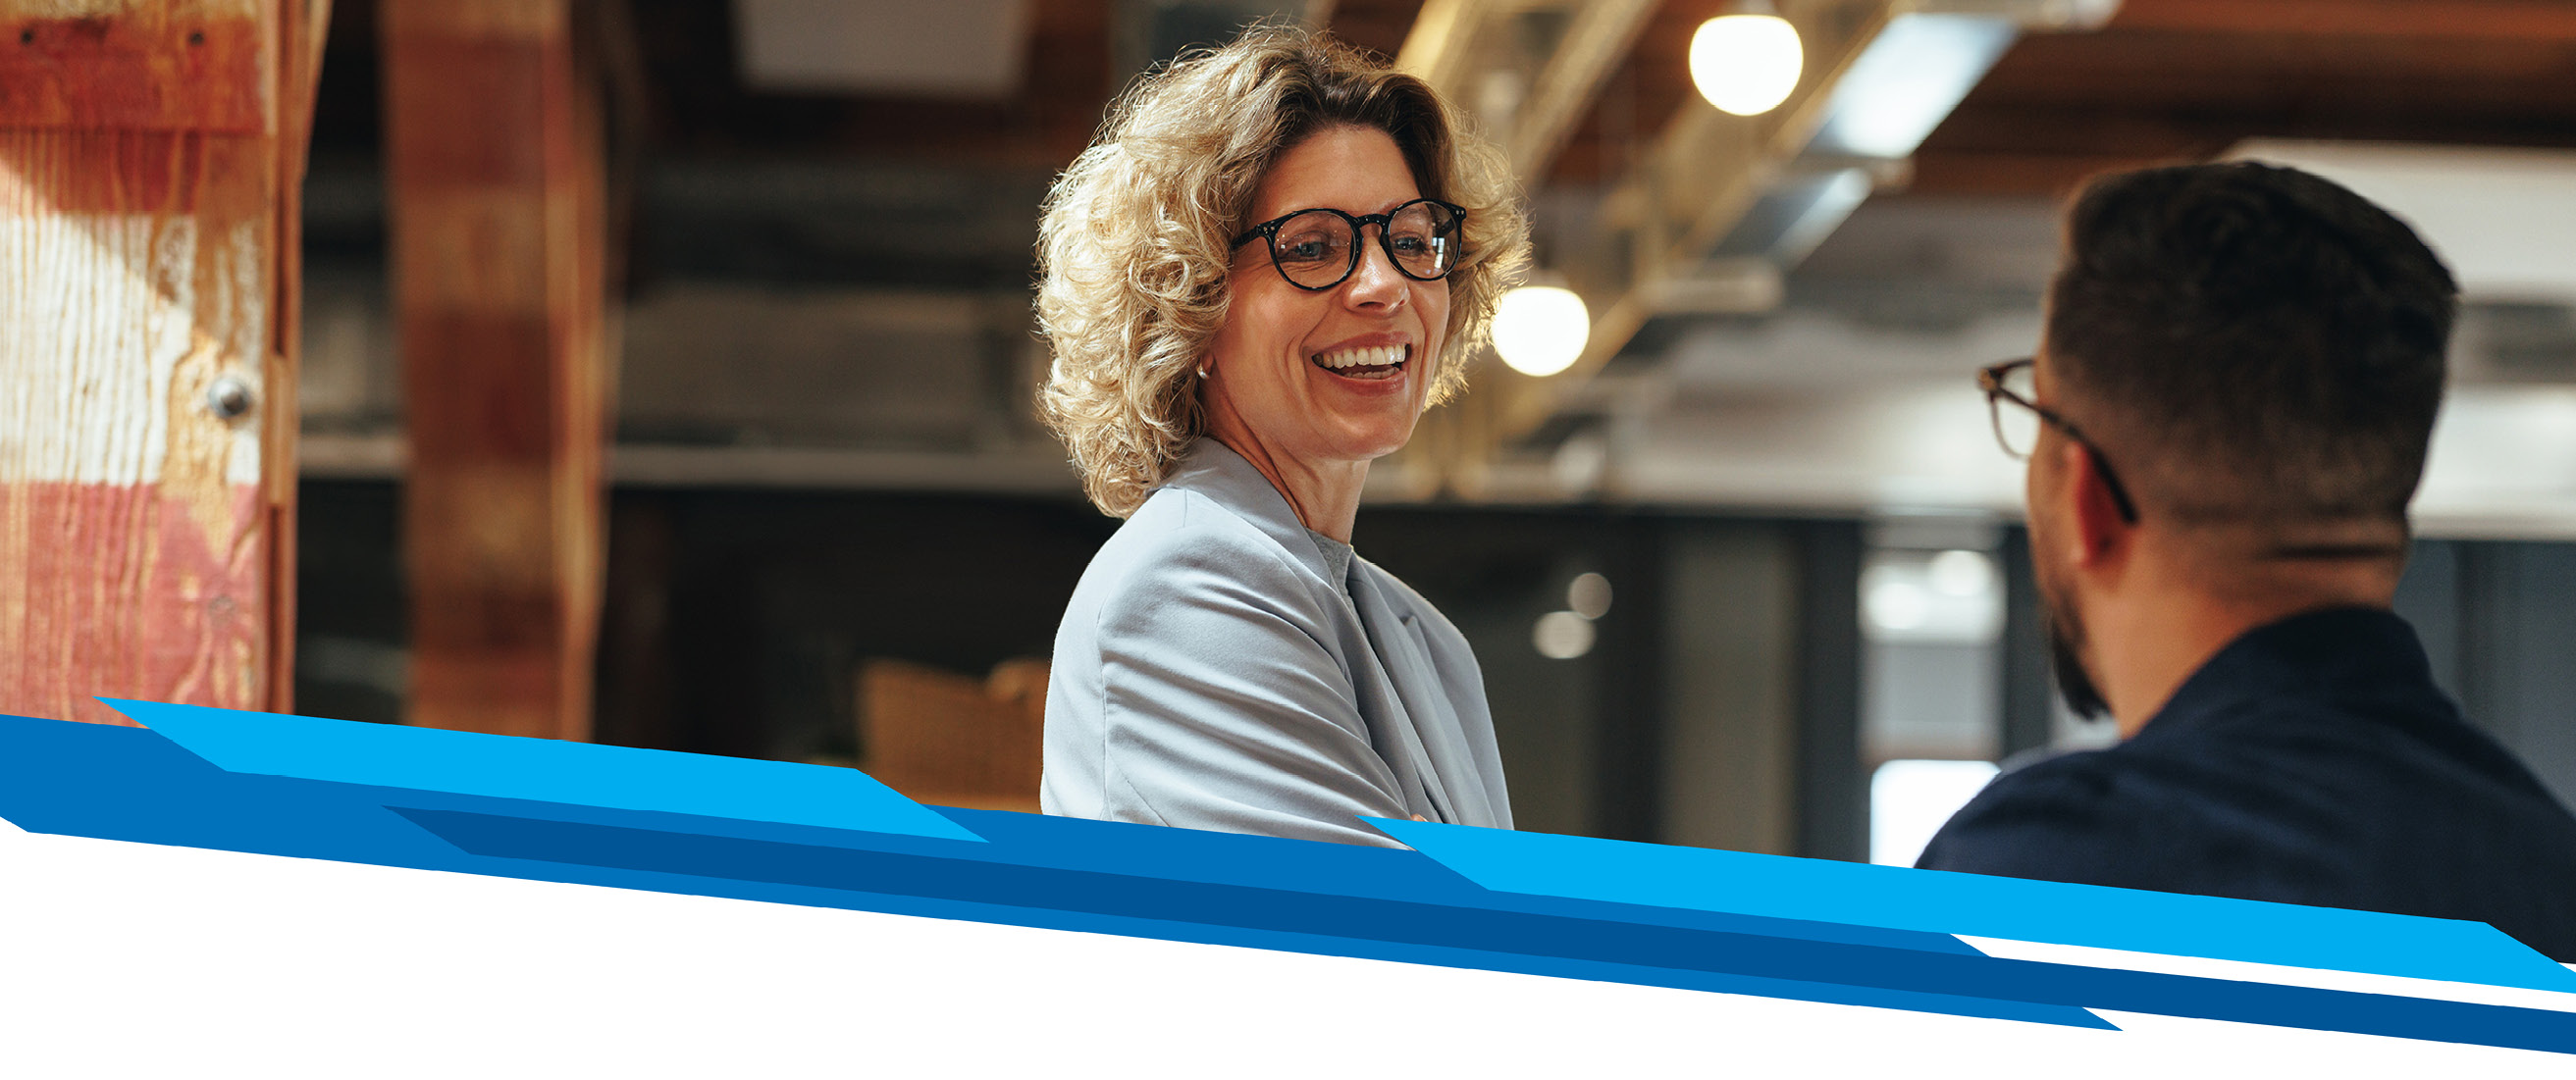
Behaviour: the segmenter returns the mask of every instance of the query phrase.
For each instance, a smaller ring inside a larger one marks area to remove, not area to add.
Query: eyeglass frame
[[[2125,523],[2135,525],[2140,521],[2137,507],[2102,450],[2073,423],[2055,410],[2032,401],[2005,387],[2002,380],[2012,371],[2026,366],[2035,370],[2036,357],[2022,357],[1979,368],[1977,381],[1988,402],[1993,430],[1999,444],[2007,455],[2017,460],[2028,460],[2037,449],[2036,443],[2030,453],[2015,451],[2004,432],[2001,419],[2001,403],[2007,401],[2029,410],[2041,420],[2058,428],[2069,438],[2084,448],[2093,465],[2101,475],[2108,493]]]
[[[1230,250],[1237,250],[1257,237],[1264,239],[1274,270],[1290,285],[1304,291],[1323,292],[1338,288],[1357,270],[1362,257],[1359,239],[1367,225],[1376,224],[1379,230],[1380,246],[1387,256],[1389,264],[1408,279],[1425,282],[1443,280],[1467,261],[1462,243],[1460,256],[1438,274],[1428,277],[1417,275],[1406,269],[1393,249],[1387,228],[1396,215],[1418,204],[1429,204],[1447,210],[1453,218],[1443,237],[1462,233],[1466,216],[1465,208],[1442,200],[1425,197],[1407,201],[1380,214],[1354,215],[1331,207],[1314,207],[1297,210],[1251,227],[1231,240]],[[1343,273],[1330,283],[1320,286],[1308,286],[1298,282],[1280,265],[1275,234],[1288,222],[1303,215],[1317,212],[1332,213],[1350,224],[1354,240]]]

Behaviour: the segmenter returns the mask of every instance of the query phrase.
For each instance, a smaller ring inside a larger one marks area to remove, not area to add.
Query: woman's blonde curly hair
[[[1507,161],[1421,80],[1388,68],[1326,35],[1291,26],[1261,25],[1222,48],[1185,57],[1139,81],[1112,106],[1099,138],[1057,179],[1045,201],[1040,231],[1039,325],[1053,352],[1049,378],[1039,394],[1039,413],[1072,454],[1091,502],[1113,517],[1132,515],[1205,427],[1193,373],[1227,313],[1231,239],[1245,227],[1256,186],[1277,157],[1317,130],[1350,124],[1384,131],[1397,142],[1423,195],[1463,206],[1465,259],[1448,278],[1451,300],[1444,352],[1437,358],[1428,403],[1437,405],[1464,386],[1466,361],[1483,346],[1496,298],[1527,260],[1527,223]]]

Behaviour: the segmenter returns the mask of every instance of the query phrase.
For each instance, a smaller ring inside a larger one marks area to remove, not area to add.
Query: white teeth
[[[1322,366],[1336,370],[1361,366],[1391,366],[1401,364],[1407,355],[1408,346],[1393,346],[1352,348],[1321,355],[1315,359]]]

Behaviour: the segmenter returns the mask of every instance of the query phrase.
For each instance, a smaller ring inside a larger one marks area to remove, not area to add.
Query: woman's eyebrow
[[[1422,196],[1409,196],[1386,201],[1374,210],[1362,211],[1346,207],[1323,204],[1312,204],[1281,208],[1276,213],[1254,216],[1256,221],[1273,219],[1282,216],[1312,210],[1327,209],[1336,210],[1354,217],[1362,217],[1387,212],[1399,206],[1422,200]]]

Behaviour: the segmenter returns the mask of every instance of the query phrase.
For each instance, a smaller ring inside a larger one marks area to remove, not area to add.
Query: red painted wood
[[[129,722],[92,698],[104,696],[253,708],[266,707],[268,595],[263,497],[257,485],[211,485],[180,481],[148,486],[49,482],[0,484],[0,562],[10,566],[19,594],[0,610],[0,710],[13,714],[114,723]]]
[[[0,452],[0,712],[121,723],[94,695],[272,710],[291,709],[295,272],[292,248],[311,82],[310,18],[323,6],[303,0],[139,0],[100,18],[64,19],[60,2],[0,0],[0,240],[1,384],[9,387]],[[246,414],[217,415],[207,391],[221,378],[240,379],[253,393]]]
[[[44,5],[12,4],[0,9],[0,126],[78,129],[183,130],[259,134],[266,130],[264,38],[273,26],[239,12],[239,3],[168,2],[141,5],[121,16],[76,18],[42,17]],[[8,8],[37,10],[38,17],[9,17]]]

